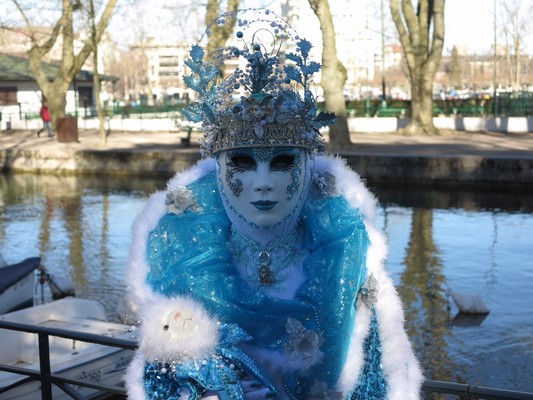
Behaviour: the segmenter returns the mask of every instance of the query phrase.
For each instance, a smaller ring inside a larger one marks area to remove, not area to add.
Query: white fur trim
[[[200,358],[212,354],[219,340],[218,330],[219,324],[215,319],[211,318],[202,304],[187,297],[169,298],[159,295],[151,301],[142,305],[141,312],[142,324],[140,328],[140,338],[139,349],[148,361],[155,361],[170,362],[184,357]]]
[[[383,267],[381,257],[375,255],[369,250],[370,257],[368,268],[378,281],[379,289],[378,301],[375,306],[380,332],[380,337],[382,348],[382,361],[384,374],[388,382],[387,399],[419,400],[420,396],[419,390],[423,380],[423,376],[418,362],[414,355],[404,327],[404,314],[400,300],[391,278]],[[382,236],[373,226],[367,226],[371,241],[378,247],[385,246]]]
[[[140,352],[136,352],[129,365],[124,376],[124,380],[126,389],[127,390],[128,400],[145,400],[147,399],[145,391],[142,383],[144,372],[145,365],[145,361],[144,357]]]
[[[129,291],[132,301],[139,306],[139,317],[144,323],[141,327],[142,334],[140,342],[140,346],[128,368],[124,377],[128,394],[128,400],[147,400],[142,383],[146,359],[143,349],[151,356],[158,354],[168,357],[174,349],[180,351],[174,344],[165,344],[159,345],[157,341],[148,341],[147,336],[158,330],[161,320],[157,324],[158,309],[157,302],[163,300],[160,307],[165,308],[172,299],[165,298],[153,292],[146,283],[146,279],[149,269],[146,257],[146,251],[148,243],[148,236],[157,226],[161,217],[168,211],[165,203],[166,193],[162,190],[152,195],[142,211],[135,220],[132,226],[132,243],[130,249],[130,258],[127,276],[127,281],[130,286]],[[202,315],[202,319],[205,323],[205,337],[199,341],[195,338],[187,343],[181,340],[183,346],[181,350],[196,354],[202,354],[213,348],[218,340],[218,329],[212,329],[216,322],[205,317],[204,313],[198,310],[198,315]],[[200,161],[189,169],[178,173],[168,182],[167,187],[170,188],[187,185],[215,170],[215,160],[209,159]],[[189,299],[184,299],[187,306],[196,310],[195,306],[202,307],[198,304]],[[153,317],[157,321],[149,322],[149,317]]]
[[[346,165],[346,161],[338,157],[328,156],[323,156],[315,158],[315,167],[316,171],[321,172],[327,171],[335,177],[337,187],[353,207],[360,210],[365,219],[374,220],[376,213],[377,201],[375,197],[365,186],[359,175],[353,170]]]
[[[160,295],[154,295],[150,302],[145,303],[140,309],[140,318],[144,321],[139,330],[140,338],[139,347],[128,367],[124,378],[129,400],[147,400],[146,394],[142,383],[146,362],[151,361],[171,362],[183,357],[201,358],[212,354],[219,340],[219,322],[209,316],[207,312],[201,304],[187,297],[178,297],[170,299]],[[169,329],[164,329],[167,324]]]
[[[190,168],[177,174],[168,182],[167,187],[171,188],[175,188],[181,186],[186,186],[215,170],[216,166],[216,161],[211,158],[201,160],[194,165]]]
[[[162,216],[166,214],[167,210],[167,206],[165,205],[166,193],[162,191],[158,191],[152,195],[142,211],[135,220],[132,226],[132,242],[130,250],[130,256],[127,280],[130,286],[129,290],[133,302],[140,305],[153,299],[154,294],[146,283],[146,279],[149,269],[146,258],[147,240],[150,232],[154,230]],[[200,161],[195,165],[185,171],[177,173],[167,184],[167,188],[176,188],[180,186],[185,186],[215,170],[215,162],[212,158]]]
[[[382,361],[384,372],[388,385],[387,398],[391,400],[401,399],[406,400],[418,400],[420,396],[419,389],[423,380],[423,376],[413,352],[404,327],[404,315],[400,300],[392,281],[384,267],[388,251],[385,239],[375,226],[375,218],[377,206],[377,201],[374,195],[366,188],[359,175],[347,166],[344,160],[334,157],[318,157],[316,161],[316,167],[318,171],[327,171],[335,176],[337,186],[353,208],[358,209],[363,216],[370,242],[367,257],[367,277],[373,274],[378,282],[379,291],[378,301],[375,305],[380,332],[380,338],[382,346]],[[336,387],[346,395],[350,392],[357,383],[364,361],[363,347],[364,341],[368,335],[371,316],[370,310],[363,306],[358,308],[356,321],[349,349],[348,358]]]

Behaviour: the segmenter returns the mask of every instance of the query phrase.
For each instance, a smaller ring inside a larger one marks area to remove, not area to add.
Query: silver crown
[[[312,75],[320,70],[320,63],[308,60],[311,43],[292,34],[292,30],[286,21],[270,11],[262,9],[248,9],[219,17],[215,23],[225,23],[229,17],[237,20],[238,30],[235,37],[244,45],[242,49],[232,46],[216,50],[204,60],[204,49],[199,45],[194,45],[190,52],[190,58],[185,62],[193,74],[184,77],[185,83],[199,94],[198,101],[184,109],[184,115],[193,122],[202,122],[205,133],[201,144],[203,156],[212,156],[223,150],[246,147],[274,147],[285,146],[305,148],[314,153],[323,151],[324,147],[320,129],[335,123],[335,114],[319,112],[316,99],[309,87],[312,83]],[[237,62],[242,58],[247,62],[244,69],[238,68],[224,80],[220,79],[220,67],[229,59]],[[291,39],[296,47],[294,52],[281,53],[282,44]],[[268,47],[259,37],[258,33],[267,31],[273,39]],[[261,24],[251,35],[251,39],[247,42],[243,31]],[[237,102],[233,102],[234,93],[243,88],[246,94]],[[240,17],[240,13],[253,11],[254,19],[248,20]]]

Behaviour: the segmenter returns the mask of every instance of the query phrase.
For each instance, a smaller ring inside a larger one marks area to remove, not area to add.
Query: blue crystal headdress
[[[183,109],[184,116],[192,122],[202,122],[205,133],[201,144],[203,156],[212,156],[221,151],[234,148],[291,146],[304,148],[313,153],[322,152],[324,147],[320,129],[333,124],[335,120],[334,114],[319,111],[316,99],[310,88],[312,84],[312,75],[320,70],[320,64],[309,60],[309,53],[312,47],[310,42],[295,35],[287,22],[273,12],[262,9],[246,9],[220,16],[214,23],[223,24],[230,18],[235,18],[237,27],[236,38],[243,48],[233,45],[215,50],[212,54],[206,54],[200,43],[191,47],[189,60],[184,61],[192,73],[184,77],[186,85],[198,93],[198,101]],[[229,65],[238,65],[232,74],[222,80],[220,71]],[[247,20],[241,15],[252,12],[253,20]],[[292,52],[285,47],[289,41],[295,46]],[[235,100],[237,92],[245,93]]]

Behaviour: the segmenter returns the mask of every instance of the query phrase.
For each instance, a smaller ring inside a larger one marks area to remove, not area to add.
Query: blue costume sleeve
[[[309,391],[316,382],[324,382],[331,390],[338,379],[346,361],[356,316],[355,304],[358,292],[366,277],[366,256],[369,240],[361,214],[350,206],[343,196],[309,200],[304,210],[305,238],[304,245],[310,249],[310,255],[304,264],[308,278],[297,295],[298,299],[313,306],[316,312],[316,319],[323,342],[321,349],[325,356],[322,362],[305,374],[294,374],[286,379],[286,385],[292,393],[300,393],[297,397],[309,395]]]
[[[212,355],[204,357],[200,360],[192,358],[182,360],[178,362],[164,363],[156,361],[146,363],[142,380],[144,391],[150,400],[158,400],[179,399],[182,393],[187,394],[190,400],[196,400],[204,393],[208,391],[216,391],[218,396],[222,400],[235,400],[244,399],[244,394],[240,382],[243,374],[247,374],[265,387],[275,391],[268,377],[259,370],[254,363],[243,351],[238,348],[238,344],[249,339],[248,334],[234,324],[222,324],[221,329],[221,338],[216,350]]]

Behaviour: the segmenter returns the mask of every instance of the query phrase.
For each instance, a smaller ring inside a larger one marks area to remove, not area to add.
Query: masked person
[[[202,144],[204,160],[170,180],[165,191],[154,194],[135,223],[129,277],[131,293],[140,310],[139,349],[126,374],[129,399],[183,399],[191,398],[236,399],[418,399],[422,376],[403,326],[401,302],[384,267],[386,244],[373,222],[377,202],[355,173],[339,158],[325,155],[320,129],[333,123],[334,115],[320,112],[310,87],[311,77],[321,66],[309,60],[310,42],[285,33],[288,26],[274,15],[272,42],[294,40],[296,48],[282,54],[258,35],[266,29],[254,30],[248,42],[245,34],[254,24],[273,16],[269,11],[256,11],[254,20],[238,19],[240,29],[235,36],[243,46],[220,49],[208,62],[201,47],[193,45],[187,65],[193,71],[184,81],[199,94],[199,101],[184,111],[193,122],[202,121],[206,133]],[[246,64],[219,83],[220,65],[231,59],[244,59]],[[246,90],[238,103],[232,103],[234,92]]]

